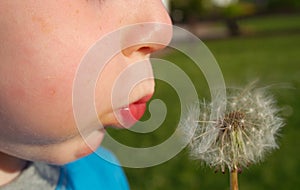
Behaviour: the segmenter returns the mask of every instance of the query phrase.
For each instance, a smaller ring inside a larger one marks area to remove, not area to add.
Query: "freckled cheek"
[[[8,89],[8,95],[7,99],[9,111],[9,118],[13,124],[20,133],[25,135],[24,138],[29,138],[28,140],[39,142],[40,141],[53,141],[60,140],[69,136],[71,136],[77,133],[74,122],[72,108],[72,76],[66,76],[59,80],[42,81],[40,77],[37,77],[41,80],[34,80],[28,85],[15,86],[12,88]]]
[[[39,123],[45,123],[46,127],[45,126],[45,131],[55,136],[60,136],[69,135],[73,133],[77,133],[75,122],[73,117],[72,98],[72,80],[66,80],[62,81],[54,82],[57,84],[52,84],[41,89],[40,93],[42,93],[40,97],[34,100],[33,104],[37,105],[37,108],[32,111],[36,112],[33,115],[37,114],[40,118]]]

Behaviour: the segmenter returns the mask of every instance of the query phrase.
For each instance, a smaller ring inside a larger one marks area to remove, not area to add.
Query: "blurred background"
[[[258,86],[269,86],[270,91],[278,101],[278,105],[281,109],[280,114],[286,121],[286,125],[281,132],[278,142],[280,148],[267,155],[265,161],[245,169],[239,177],[240,189],[246,190],[281,189],[297,189],[300,185],[300,55],[300,0],[170,0],[165,2],[174,24],[191,32],[201,39],[214,55],[222,71],[227,86],[236,86],[240,87],[258,79]],[[211,189],[229,189],[229,173],[214,173],[214,170],[202,164],[198,161],[190,160],[187,148],[172,159],[158,166],[140,169],[124,168],[132,190],[156,190]],[[159,128],[151,133],[141,134],[123,130],[109,130],[108,133],[121,143],[135,147],[147,147],[156,145],[167,139],[177,127],[180,116],[180,105],[178,97],[172,87],[162,81],[156,81],[156,91],[153,99],[160,99],[165,103],[168,110],[165,120]],[[206,81],[201,71],[197,69],[188,57],[173,50],[167,49],[156,56],[168,60],[177,65],[188,74],[198,91],[199,98],[209,98],[210,96]],[[175,35],[173,39],[179,43],[190,45],[189,40],[179,34]],[[151,115],[147,113],[142,120],[147,120]]]

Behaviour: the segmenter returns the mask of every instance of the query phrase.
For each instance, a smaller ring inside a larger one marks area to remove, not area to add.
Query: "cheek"
[[[3,64],[0,64],[0,86],[1,90],[0,97],[0,127],[7,126],[11,127],[5,127],[6,135],[2,134],[0,138],[11,138],[6,140],[17,141],[21,143],[36,144],[48,144],[67,139],[78,134],[73,116],[72,103],[72,87],[76,70],[85,51],[92,42],[92,40],[82,40],[81,43],[65,42],[61,42],[58,38],[60,34],[54,34],[50,37],[36,32],[34,39],[28,39],[26,32],[20,34],[19,38],[23,40],[15,50],[12,44],[18,44],[15,39],[10,39],[4,40],[10,49],[3,54]]]
[[[55,80],[46,79],[38,74],[34,75],[31,75],[30,80],[22,74],[15,73],[15,80],[20,80],[17,78],[26,78],[26,80],[10,83],[1,87],[5,93],[1,93],[1,104],[2,118],[5,118],[6,124],[12,128],[12,134],[18,133],[24,137],[18,140],[23,141],[30,143],[50,143],[46,140],[53,141],[72,135],[75,131],[73,128],[74,125],[72,117],[72,76],[65,75],[64,78],[58,78]]]
[[[1,90],[0,97],[0,126],[10,126],[5,129],[8,135],[10,129],[11,134],[18,135],[18,139],[11,139],[21,141],[24,143],[48,143],[63,140],[76,133],[76,129],[74,123],[72,108],[72,86],[75,73],[83,52],[82,47],[78,48],[60,47],[58,41],[52,40],[48,47],[35,47],[28,41],[23,41],[20,45],[18,49],[9,51],[3,57],[4,64],[0,64],[0,86]],[[14,40],[7,40],[7,44],[15,44]],[[17,50],[18,56],[13,55]]]

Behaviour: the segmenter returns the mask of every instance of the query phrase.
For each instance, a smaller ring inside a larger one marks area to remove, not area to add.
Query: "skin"
[[[56,164],[64,164],[77,159],[90,153],[100,145],[104,135],[104,129],[87,127],[86,133],[87,143],[79,133],[74,118],[72,104],[72,87],[76,72],[82,58],[90,47],[100,38],[113,31],[127,25],[146,22],[154,22],[171,24],[169,17],[160,0],[136,0],[132,1],[124,0],[103,1],[95,0],[53,0],[49,1],[41,0],[28,0],[24,1],[11,0],[0,2],[0,21],[1,25],[0,36],[0,123],[0,185],[8,183],[16,177],[25,165],[25,160],[40,161]],[[149,54],[164,47],[163,45],[147,44],[143,44],[126,49],[116,55],[105,67],[96,86],[95,93],[95,103],[98,116],[104,126],[120,126],[111,104],[111,94],[114,82],[118,75],[129,65],[141,60],[148,60]],[[129,97],[129,102],[134,102],[154,91],[154,81],[149,79],[137,84],[132,90]],[[157,31],[148,30],[146,34],[159,35]],[[171,32],[163,35],[166,41],[170,40]]]

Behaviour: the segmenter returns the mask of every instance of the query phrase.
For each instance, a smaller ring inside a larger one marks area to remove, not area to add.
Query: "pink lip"
[[[121,123],[123,127],[128,128],[134,125],[137,121],[141,119],[141,118],[144,114],[146,110],[146,103],[151,99],[152,95],[148,95],[135,102],[119,110],[119,114],[121,118]]]

